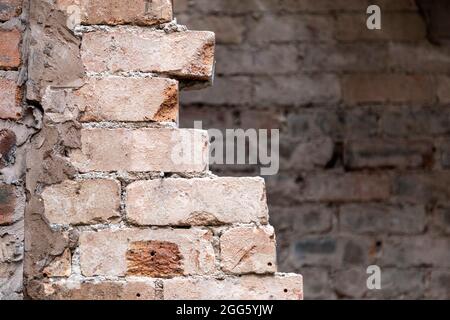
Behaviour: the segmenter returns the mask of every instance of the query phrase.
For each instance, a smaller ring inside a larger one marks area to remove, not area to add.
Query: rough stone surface
[[[176,230],[166,229],[153,230],[149,229],[124,229],[126,230],[112,231],[108,230],[96,232],[85,232],[80,235],[80,262],[82,274],[86,276],[100,275],[105,276],[124,276],[128,274],[143,273],[147,276],[160,277],[167,277],[175,274],[190,275],[200,275],[214,273],[215,265],[215,257],[212,245],[212,235],[209,231],[197,229]],[[154,261],[148,251],[151,246],[155,252],[154,257],[161,261]],[[141,267],[137,270],[136,266]]]
[[[113,180],[96,180],[74,181],[67,180],[60,184],[49,186],[43,191],[42,196],[45,207],[45,216],[50,223],[55,224],[69,225],[92,224],[109,222],[120,217],[120,183]]]
[[[20,56],[21,56],[19,47],[21,39],[21,33],[17,30],[6,31],[4,30],[0,30],[0,39],[3,39],[0,43],[0,68],[11,69],[19,67],[21,60]]]
[[[20,88],[14,80],[0,78],[0,119],[7,119],[16,120],[20,118],[22,114],[21,102],[21,98],[22,92]]]
[[[74,280],[57,280],[52,282],[40,283],[34,283],[29,286],[34,290],[30,292],[32,299],[59,300],[154,300],[156,295],[156,285],[154,280],[132,279],[117,281],[90,282],[86,281]]]
[[[151,1],[141,0],[124,1],[118,0],[109,1],[97,0],[57,0],[57,7],[71,14],[75,14],[74,19],[79,19],[82,24],[106,24],[110,25],[125,24],[151,25],[172,21],[172,0],[155,0]]]
[[[22,0],[2,0],[0,3],[0,21],[6,21],[17,16],[21,13],[22,9]]]
[[[181,172],[202,172],[208,168],[208,140],[206,131],[153,128],[143,129],[81,129],[81,150],[75,150],[70,153],[71,162],[82,172],[97,171],[120,171],[120,170],[141,172],[146,171]]]
[[[215,225],[237,223],[248,223],[252,222],[267,223],[268,219],[268,214],[266,202],[264,181],[259,178],[207,178],[205,179],[172,179],[141,181],[133,183],[127,187],[127,198],[126,202],[127,212],[127,218],[133,223],[141,225]]]
[[[220,238],[221,265],[223,270],[228,273],[244,274],[247,273],[272,273],[276,271],[276,247],[274,230],[272,226],[260,227],[255,227],[251,226],[245,227],[241,227],[231,228],[223,233]]]
[[[274,276],[256,276],[226,277],[222,280],[211,278],[177,278],[164,281],[164,299],[167,300],[274,300],[278,299],[283,300],[300,300],[303,298],[302,283],[302,277],[299,275],[285,274],[278,274]]]
[[[13,160],[14,158],[14,154],[13,154],[15,150],[17,140],[15,132],[9,129],[0,129],[0,169],[4,167],[9,165]]]
[[[48,90],[44,99],[44,109],[49,113],[64,112],[64,108],[75,115],[80,113],[80,121],[85,122],[112,121],[125,121],[136,122],[143,121],[176,122],[178,118],[178,84],[175,80],[156,78],[106,77],[108,78],[88,78],[81,88],[73,90]]]
[[[105,72],[134,71],[159,73],[181,78],[196,80],[210,80],[213,74],[214,55],[214,33],[210,32],[192,31],[175,32],[167,34],[163,31],[131,28],[119,28],[109,31],[95,31],[84,34],[82,43],[81,52],[83,63],[88,72]]]
[[[71,264],[72,266],[71,254],[70,249],[66,249],[62,255],[54,258],[54,259],[48,266],[44,268],[43,272],[46,277],[69,277],[71,274]]]

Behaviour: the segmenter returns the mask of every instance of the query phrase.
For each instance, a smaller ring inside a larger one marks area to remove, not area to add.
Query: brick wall
[[[26,70],[26,54],[24,49],[26,25],[24,21],[27,14],[27,3],[20,0],[6,0],[0,2],[0,299],[21,299],[23,295],[23,279],[24,221],[25,195],[24,182],[25,168],[24,164],[25,154],[25,147],[31,136],[36,130],[36,122],[31,110],[24,98],[24,85]]]
[[[220,0],[175,0],[175,8],[178,21],[195,29],[215,30],[217,38],[217,60],[215,86],[203,91],[182,94],[181,126],[191,128],[193,120],[204,120],[204,128],[281,128],[281,169],[278,175],[266,178],[271,220],[277,232],[280,269],[286,272],[301,272],[305,278],[305,298],[450,298],[450,170],[450,114],[449,109],[450,50],[443,40],[437,45],[436,37],[448,38],[442,1],[420,1],[425,11],[419,12],[414,0],[293,1],[283,0],[224,1]],[[381,5],[382,11],[382,31],[369,31],[365,25],[365,11],[369,3]],[[368,291],[366,287],[366,267],[372,263],[382,267],[382,291]],[[216,166],[212,169],[225,175],[259,174],[255,166]],[[431,2],[441,4],[439,11],[429,7]],[[438,22],[431,17],[438,16],[444,17]]]
[[[49,1],[41,0],[30,2],[27,21],[28,64],[24,98],[34,113],[42,113],[40,128],[27,143],[27,153],[24,159],[26,203],[25,207],[24,296],[29,299],[297,299],[303,298],[301,275],[277,273],[275,230],[269,223],[264,180],[260,178],[220,178],[209,172],[207,131],[178,128],[179,88],[200,88],[211,84],[214,68],[215,34],[209,31],[192,31],[172,21],[172,1],[66,0]],[[181,163],[175,160],[182,155],[191,155]],[[5,207],[11,207],[10,202],[5,201]]]

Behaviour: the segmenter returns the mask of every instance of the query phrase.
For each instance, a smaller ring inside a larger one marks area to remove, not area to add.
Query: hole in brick
[[[271,266],[272,266],[272,263],[270,262],[266,265]]]
[[[288,289],[286,289],[282,290],[286,293],[288,292]]]
[[[161,277],[166,278],[183,274],[182,261],[183,258],[177,245],[173,243],[162,241],[139,241],[131,243],[126,254],[128,269],[127,274],[137,276]]]
[[[43,277],[46,278],[48,278],[48,274],[47,273],[43,273]]]
[[[136,297],[140,298],[138,297],[141,297],[141,295],[142,294],[138,293],[137,292]]]

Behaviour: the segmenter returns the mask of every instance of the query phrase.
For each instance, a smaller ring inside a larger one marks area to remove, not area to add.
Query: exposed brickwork
[[[366,10],[369,2],[362,0],[268,0],[243,1],[198,0],[174,4],[178,22],[194,25],[216,32],[217,40],[216,86],[203,91],[182,94],[181,127],[190,128],[194,120],[203,120],[203,128],[277,128],[281,129],[280,146],[280,174],[266,178],[268,199],[272,222],[277,234],[279,269],[286,272],[299,272],[304,275],[306,298],[448,298],[448,267],[442,264],[450,248],[448,242],[448,170],[450,166],[449,128],[450,118],[448,110],[450,57],[448,43],[448,1],[374,0],[369,4],[378,4],[382,11],[382,30],[370,31],[366,28]],[[382,268],[382,290],[375,292],[366,289],[366,267],[374,262]],[[211,166],[222,175],[258,174],[256,166],[223,166]]]
[[[24,160],[29,139],[36,130],[35,116],[39,116],[39,111],[33,115],[32,111],[26,115],[26,103],[24,99],[24,88],[23,84],[26,73],[26,66],[23,58],[24,52],[23,43],[26,21],[22,19],[25,15],[22,9],[23,0],[1,0],[0,5],[0,300],[7,299],[23,299],[23,269],[24,247],[24,212],[25,204],[24,177],[25,173]]]

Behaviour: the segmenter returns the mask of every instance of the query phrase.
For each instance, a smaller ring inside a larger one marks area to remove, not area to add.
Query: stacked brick
[[[22,12],[22,0],[0,1],[0,299],[22,299],[22,294],[24,231],[23,233],[25,198],[23,175],[24,171],[23,161],[24,157],[24,146],[33,132],[32,125],[26,125],[29,118],[25,113],[27,109],[23,97],[23,75],[25,68],[22,50],[22,46],[24,34],[24,26],[21,20]]]
[[[175,1],[178,20],[191,26],[215,31],[217,39],[216,53],[217,59],[215,85],[211,89],[184,93],[181,127],[189,127],[195,119],[207,115],[203,128],[280,128],[280,174],[266,178],[271,216],[278,238],[280,270],[304,274],[306,296],[313,299],[360,298],[450,298],[450,187],[450,128],[449,95],[450,53],[448,45],[448,1],[408,0],[259,0],[248,1],[199,0],[191,1]],[[382,290],[368,290],[366,267],[372,264],[378,264],[382,270]],[[366,26],[368,4],[378,4],[381,9],[382,30],[368,30]],[[259,174],[257,167],[216,166],[211,168],[221,175]],[[435,20],[419,10],[423,6],[443,18]]]
[[[190,31],[172,22],[172,4],[171,0],[143,1],[62,0],[55,2],[59,10],[77,14],[72,18],[83,24],[74,30],[80,37],[80,61],[86,73],[80,86],[48,86],[43,93],[44,129],[33,139],[33,150],[27,160],[27,188],[31,196],[26,213],[36,227],[30,228],[30,247],[27,251],[27,295],[34,299],[301,299],[303,295],[301,275],[277,273],[275,236],[273,228],[269,225],[264,180],[260,178],[218,178],[208,171],[208,137],[205,131],[178,128],[179,87],[207,84],[213,76],[215,38],[212,32]],[[191,154],[191,159],[180,163],[174,160],[173,154]],[[37,229],[40,223],[48,231],[45,242]],[[37,169],[35,163],[43,163]],[[42,242],[49,243],[45,249]]]

